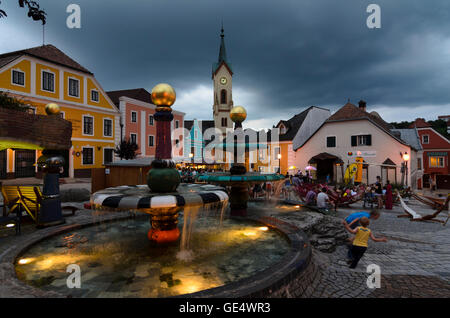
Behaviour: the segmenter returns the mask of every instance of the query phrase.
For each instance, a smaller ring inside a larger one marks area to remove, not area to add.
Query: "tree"
[[[0,91],[0,108],[4,108],[11,109],[23,112],[26,112],[30,107],[24,103],[24,102],[13,97],[10,97],[7,93],[3,92]]]
[[[120,159],[124,159],[129,160],[136,158],[137,154],[137,150],[139,149],[138,145],[136,143],[132,142],[128,139],[125,139],[121,141],[121,142],[116,148],[114,151],[117,156],[119,156]]]
[[[35,21],[41,21],[44,26],[46,23],[46,13],[42,10],[41,10],[39,5],[36,1],[28,0],[18,0],[19,4],[19,6],[23,8],[23,7],[27,6],[28,8],[28,17],[32,18]],[[4,17],[8,17],[5,11],[0,9],[0,18]]]

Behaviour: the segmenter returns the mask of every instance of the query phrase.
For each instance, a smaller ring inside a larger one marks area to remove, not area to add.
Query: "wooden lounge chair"
[[[19,209],[20,211],[20,201],[19,194],[17,190],[17,186],[1,186],[1,191],[3,198],[4,202],[3,207],[3,217],[6,217],[13,212],[18,212]]]
[[[428,197],[420,195],[421,194],[415,193],[413,191],[412,196],[413,197],[420,202],[425,204],[429,206],[434,209],[438,209],[441,207],[442,203],[438,203],[429,199]]]
[[[446,200],[444,204],[436,211],[433,213],[428,215],[422,216],[413,210],[413,209],[406,205],[401,196],[398,193],[399,202],[400,200],[401,205],[406,213],[407,214],[397,216],[400,217],[408,217],[413,221],[430,221],[442,223],[445,225],[448,222],[444,221],[435,219],[444,209],[449,202],[450,199],[450,195],[448,195]]]
[[[4,216],[6,216],[12,212],[16,209],[25,210],[28,215],[36,222],[37,222],[40,209],[43,198],[40,188],[37,186],[2,186],[2,193],[6,201],[7,200],[11,200],[13,198],[8,205],[9,209],[9,213],[6,213],[4,208]],[[62,210],[69,210],[71,211],[70,215],[74,215],[78,208],[71,206],[62,206]],[[6,200],[5,193],[8,198]]]

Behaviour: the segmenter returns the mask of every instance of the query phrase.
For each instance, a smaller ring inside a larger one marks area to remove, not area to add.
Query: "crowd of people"
[[[221,172],[224,170],[220,169],[215,170],[211,169],[205,169],[185,168],[178,168],[178,171],[180,175],[182,184],[183,183],[193,183],[197,180],[195,180],[198,175],[210,173],[215,172]]]

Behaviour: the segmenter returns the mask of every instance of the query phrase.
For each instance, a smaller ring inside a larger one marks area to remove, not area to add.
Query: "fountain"
[[[149,240],[159,244],[175,242],[179,239],[180,232],[177,226],[179,213],[184,208],[216,204],[225,204],[228,200],[228,196],[222,187],[203,185],[180,185],[181,179],[173,161],[171,160],[172,150],[170,123],[174,119],[171,106],[175,103],[176,97],[175,91],[170,85],[162,83],[155,86],[151,92],[152,101],[157,107],[154,117],[157,131],[155,158],[151,164],[151,168],[147,176],[147,185],[129,186],[122,186],[114,188],[110,188],[94,193],[91,200],[95,209],[133,210],[151,215],[151,228],[148,233]]]
[[[305,270],[310,265],[311,251],[305,234],[297,228],[271,217],[274,212],[286,213],[298,209],[291,207],[256,209],[259,217],[235,218],[222,218],[228,203],[228,196],[224,188],[218,185],[231,185],[231,209],[234,215],[246,215],[248,197],[247,186],[259,182],[282,180],[281,176],[247,173],[242,165],[234,164],[230,173],[203,176],[199,179],[219,184],[180,184],[180,178],[171,159],[170,123],[172,119],[171,108],[175,100],[175,91],[168,84],[159,84],[152,91],[152,98],[157,107],[157,138],[156,157],[148,174],[147,185],[121,186],[102,190],[93,194],[91,200],[93,208],[92,217],[70,226],[57,229],[42,236],[36,236],[17,251],[12,249],[2,256],[14,263],[15,276],[27,283],[27,290],[54,293],[61,296],[84,297],[165,297],[184,295],[191,297],[259,297],[272,294],[276,295],[296,277],[306,285],[310,283]],[[81,267],[81,289],[67,289],[67,267],[70,263]],[[235,109],[231,116],[239,128],[242,121],[242,110]],[[212,207],[220,211],[220,220],[208,216]],[[102,213],[103,210],[111,211],[140,212],[131,217],[129,213]],[[146,214],[150,215],[151,227],[148,231]],[[147,232],[148,240],[140,239]],[[181,227],[183,237],[179,240]],[[195,231],[191,231],[195,220]]]
[[[197,180],[218,185],[231,187],[230,196],[230,216],[247,216],[247,203],[249,199],[248,187],[258,183],[269,182],[267,181],[278,182],[284,179],[284,175],[272,174],[264,174],[253,172],[247,172],[244,164],[238,163],[237,154],[238,154],[237,147],[238,145],[236,136],[234,136],[233,144],[234,146],[233,163],[229,173],[216,173],[200,175]],[[245,108],[241,106],[235,106],[230,112],[230,118],[235,124],[235,131],[242,129],[242,122],[246,120],[247,114]]]

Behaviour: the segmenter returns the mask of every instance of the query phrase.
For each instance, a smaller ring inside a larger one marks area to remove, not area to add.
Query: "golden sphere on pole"
[[[47,115],[56,115],[60,114],[61,110],[59,105],[55,103],[50,103],[45,106],[45,111]]]
[[[244,107],[240,106],[236,106],[232,108],[230,112],[230,117],[233,122],[238,122],[240,123],[246,120],[247,114],[247,113]]]
[[[176,97],[176,93],[172,86],[168,84],[164,83],[163,83],[156,85],[152,90],[151,96],[153,104],[157,106],[171,106],[175,103]]]

